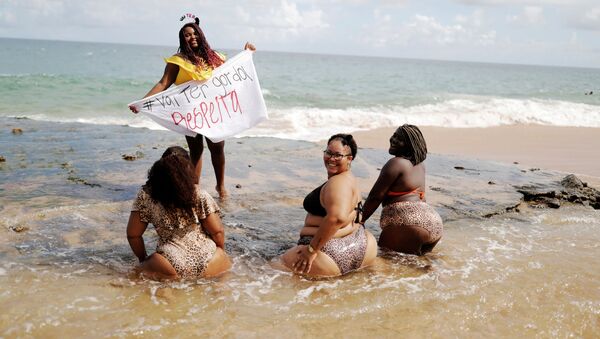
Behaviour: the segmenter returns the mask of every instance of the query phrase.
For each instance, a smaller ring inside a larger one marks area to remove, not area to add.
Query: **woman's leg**
[[[152,279],[177,279],[177,273],[169,261],[162,255],[157,253],[154,253],[145,260],[140,264],[141,272],[143,275],[148,277]]]
[[[378,242],[379,246],[399,252],[410,254],[421,255],[423,254],[423,246],[429,240],[430,236],[429,232],[422,227],[410,225],[399,225],[401,226],[391,225],[384,228],[382,231]]]
[[[217,247],[216,251],[212,258],[208,263],[203,275],[205,277],[211,277],[219,275],[223,273],[231,268],[232,264],[228,256],[223,249]]]
[[[318,252],[317,256],[313,262],[311,269],[305,276],[314,277],[325,277],[338,276],[342,274],[338,266],[333,260],[333,259],[326,254],[322,252]],[[297,245],[287,251],[283,254],[281,258],[285,266],[292,271],[296,273],[293,268],[294,264],[298,259],[298,252],[301,247],[306,245]]]
[[[366,249],[365,256],[362,263],[361,268],[364,267],[368,266],[374,263],[374,261],[377,256],[377,245],[376,241],[374,237],[369,231],[365,229],[365,233],[367,238],[367,245]]]
[[[186,140],[190,151],[190,157],[193,164],[195,168],[195,172],[198,178],[198,181],[200,181],[202,168],[202,156],[204,148],[203,140],[204,136],[198,134],[194,137],[186,136]]]
[[[216,178],[217,184],[215,188],[221,198],[225,198],[228,194],[225,188],[224,180],[225,174],[225,166],[224,141],[214,143],[207,138],[206,141],[211,154],[211,159]]]

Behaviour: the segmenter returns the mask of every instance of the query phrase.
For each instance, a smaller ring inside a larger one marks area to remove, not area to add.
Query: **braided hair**
[[[334,140],[339,140],[342,144],[343,146],[347,146],[350,148],[353,159],[356,157],[357,151],[357,146],[356,142],[351,134],[336,134],[332,136],[329,139],[327,144]]]
[[[398,143],[403,140],[406,146],[393,155],[409,159],[413,165],[417,165],[425,160],[427,155],[427,148],[425,140],[421,132],[417,126],[405,124],[397,128],[397,129],[390,140],[391,143]]]

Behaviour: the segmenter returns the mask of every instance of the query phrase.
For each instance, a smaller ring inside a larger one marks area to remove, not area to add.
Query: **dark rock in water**
[[[29,230],[29,228],[25,226],[17,225],[19,226],[12,226],[9,228],[15,232],[19,233],[24,232]]]
[[[6,161],[5,157],[1,156],[0,157],[0,162],[5,162]]]
[[[464,170],[465,168],[462,166],[454,166],[454,169],[460,170]]]
[[[13,128],[12,131],[13,134],[18,135],[22,134],[23,132],[24,131],[20,128]]]
[[[236,184],[235,187],[239,189],[240,188],[242,188],[242,185],[240,184]]]
[[[144,153],[139,151],[136,151],[135,155],[127,154],[123,154],[122,157],[124,160],[129,161],[133,161],[139,159],[144,158]]]
[[[488,181],[488,184],[490,185],[494,185],[497,184],[493,181]]]
[[[516,187],[518,192],[524,195],[524,201],[528,202],[536,207],[540,207],[544,206],[552,208],[560,208],[561,202],[569,202],[593,207],[595,209],[600,209],[600,191],[591,187],[582,181],[572,173],[561,180],[559,185],[556,185],[555,189],[549,189],[547,188],[541,189],[535,186],[526,186]]]
[[[584,184],[579,178],[572,174],[570,174],[561,180],[561,184],[564,188],[569,189],[580,189],[584,187]]]

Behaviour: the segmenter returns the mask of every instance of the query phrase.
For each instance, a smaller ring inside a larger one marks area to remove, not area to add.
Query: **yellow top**
[[[174,55],[164,59],[166,63],[171,63],[179,66],[179,71],[177,77],[175,81],[175,86],[185,82],[192,80],[205,80],[209,79],[212,75],[213,68],[209,66],[202,60],[201,64],[197,66],[192,63],[186,59],[178,55]],[[226,56],[223,54],[217,52],[218,56],[225,62]]]

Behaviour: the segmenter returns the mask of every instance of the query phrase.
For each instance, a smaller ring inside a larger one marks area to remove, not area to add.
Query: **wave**
[[[400,125],[406,123],[422,126],[435,126],[451,128],[468,128],[534,124],[539,125],[581,127],[600,127],[600,111],[599,106],[553,100],[492,98],[483,100],[479,99],[454,99],[437,103],[409,106],[380,106],[338,109],[328,109],[309,107],[268,108],[270,118],[239,136],[274,137],[286,139],[315,141],[334,133],[373,129]],[[29,119],[60,122],[75,122],[102,125],[125,125],[133,127],[160,130],[165,129],[143,116],[118,112],[110,113],[104,112],[100,114],[87,114],[90,118],[79,116],[73,118],[66,116],[59,117],[42,114],[24,115]]]

